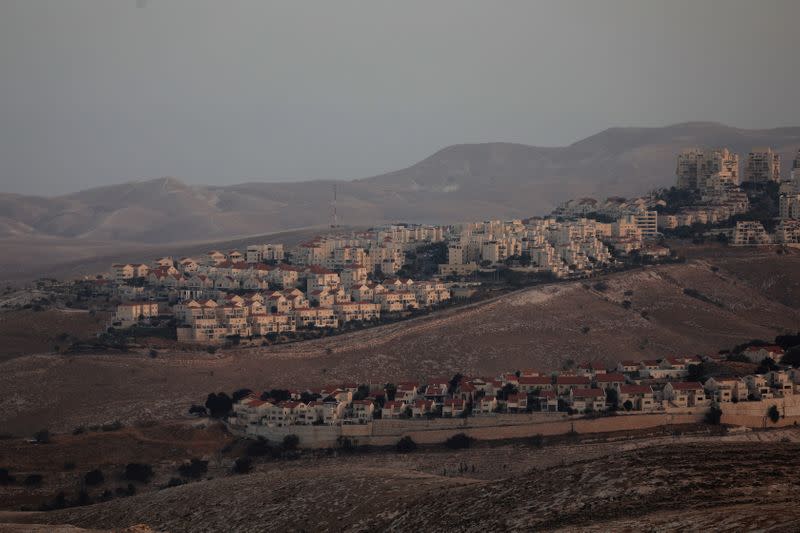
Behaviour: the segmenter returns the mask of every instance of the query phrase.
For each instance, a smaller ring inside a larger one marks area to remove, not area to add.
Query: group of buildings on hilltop
[[[512,259],[526,259],[524,269],[537,272],[545,272],[558,277],[587,273],[604,269],[613,262],[615,256],[624,256],[636,251],[657,256],[669,255],[669,250],[654,245],[646,246],[646,241],[654,238],[657,234],[655,210],[640,209],[629,213],[620,210],[619,217],[613,222],[607,223],[585,218],[566,220],[557,216],[507,221],[494,220],[459,225],[454,228],[448,243],[448,254],[447,263],[439,265],[439,274],[443,276],[460,276],[467,275],[484,267],[495,267]]]
[[[702,408],[717,404],[764,400],[800,394],[800,369],[780,369],[738,378],[713,377],[701,382],[688,380],[691,366],[704,362],[718,362],[723,356],[692,356],[640,361],[623,361],[610,370],[591,363],[579,365],[575,370],[547,373],[525,370],[489,378],[458,376],[387,384],[360,385],[354,384],[282,391],[281,397],[251,394],[235,404],[229,423],[241,432],[256,435],[266,426],[366,424],[375,419],[408,419],[494,415],[498,413],[562,412],[573,414],[608,411],[641,412],[666,412],[688,408]],[[784,354],[778,346],[753,346],[745,349],[743,355],[755,363],[767,358],[776,361]]]
[[[726,148],[703,149],[693,148],[682,151],[677,158],[677,188],[698,191],[703,197],[710,198],[726,189],[736,187],[743,183],[761,184],[770,182],[781,183],[781,155],[767,147],[753,149],[748,155],[740,176],[740,156]]]
[[[178,322],[178,341],[210,343],[223,341],[227,338],[286,333],[305,328],[336,328],[354,321],[363,322],[378,320],[383,316],[436,306],[450,299],[450,288],[438,280],[418,280],[384,276],[395,273],[405,264],[407,252],[443,239],[444,229],[437,226],[393,225],[358,234],[320,237],[299,245],[288,254],[280,244],[249,245],[244,253],[234,249],[225,253],[215,250],[208,252],[202,259],[161,257],[150,264],[112,264],[111,279],[120,295],[129,301],[118,306],[115,321],[119,326],[127,326],[152,317],[170,315]]]
[[[676,167],[677,187],[700,195],[701,205],[683,208],[678,214],[659,216],[659,227],[672,229],[697,223],[717,223],[728,219],[733,215],[745,213],[750,208],[747,195],[739,186],[743,184],[762,185],[771,183],[779,185],[779,223],[771,236],[760,221],[738,221],[733,228],[725,232],[730,244],[736,246],[752,246],[773,244],[800,244],[800,150],[794,160],[787,180],[781,176],[781,155],[768,147],[755,149],[748,154],[744,164],[740,165],[739,156],[726,148],[710,149],[688,149],[679,154]]]

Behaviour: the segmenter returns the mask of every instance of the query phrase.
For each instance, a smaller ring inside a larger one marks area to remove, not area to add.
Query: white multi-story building
[[[691,148],[678,154],[676,171],[677,181],[676,187],[683,189],[693,190],[704,193],[710,190],[719,190],[728,187],[736,187],[739,183],[739,156],[726,148],[712,149]]]
[[[754,183],[780,182],[780,169],[781,161],[780,154],[767,147],[762,148],[757,148],[748,154],[744,169],[744,181]]]
[[[771,244],[771,240],[765,229],[761,223],[756,221],[741,221],[736,224],[733,233],[732,240],[730,244],[734,246],[754,246]]]

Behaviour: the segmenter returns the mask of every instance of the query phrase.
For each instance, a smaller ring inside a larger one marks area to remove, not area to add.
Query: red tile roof
[[[620,373],[607,373],[605,374],[597,374],[595,378],[597,382],[604,382],[608,383],[613,382],[620,382],[625,383],[625,376]]]
[[[519,385],[547,385],[552,384],[552,379],[548,376],[521,376],[519,379]]]
[[[674,390],[686,390],[684,391],[693,390],[702,390],[702,385],[698,382],[671,382],[670,384]]]
[[[650,394],[653,392],[651,386],[633,385],[622,385],[620,388],[620,394]]]
[[[584,389],[578,388],[572,390],[572,394],[574,397],[585,398],[596,398],[605,397],[605,392],[601,389],[594,389],[586,388]]]
[[[558,376],[556,379],[556,385],[588,385],[591,381],[589,377],[581,376]]]

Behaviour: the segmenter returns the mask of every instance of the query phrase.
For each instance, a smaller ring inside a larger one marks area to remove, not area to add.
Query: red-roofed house
[[[462,415],[464,411],[466,403],[460,398],[449,398],[444,400],[442,411],[442,416],[455,417]]]
[[[618,388],[618,400],[620,407],[625,407],[626,402],[630,402],[631,409],[639,411],[650,411],[656,409],[657,405],[654,397],[654,393],[651,386],[637,385],[623,385]]]
[[[571,408],[580,413],[591,411],[603,411],[606,407],[606,398],[605,391],[601,389],[583,388],[575,388],[570,391],[569,401]]]
[[[617,388],[627,382],[624,375],[620,373],[606,373],[604,374],[598,374],[594,377],[594,381],[597,387],[602,389],[609,388]]]
[[[708,403],[703,386],[698,382],[669,382],[664,386],[663,393],[664,399],[679,407],[693,407],[697,405],[703,405]]]
[[[623,373],[631,373],[638,372],[639,368],[639,364],[637,361],[629,360],[623,360],[618,363],[617,367],[617,371]]]
[[[595,362],[585,362],[587,363],[582,363],[577,366],[577,372],[579,375],[592,376],[598,374],[606,373],[605,367],[599,363]]]
[[[433,412],[435,406],[432,400],[418,400],[413,403],[412,409],[412,413],[413,417],[418,418],[426,415]]]
[[[383,419],[391,419],[398,418],[402,417],[405,413],[407,407],[409,407],[407,404],[401,401],[393,400],[395,401],[387,401],[382,408],[381,415]]]
[[[521,376],[519,380],[518,388],[520,392],[531,393],[540,390],[551,390],[554,388],[551,377],[545,376],[533,376],[529,377]]]
[[[591,383],[591,379],[587,376],[567,376],[559,375],[556,379],[556,389],[559,395],[567,394],[571,388],[579,387],[586,388],[590,387]]]
[[[474,404],[473,409],[473,414],[487,414],[495,412],[498,404],[497,400],[495,396],[484,396],[484,397],[477,399]]]
[[[373,400],[352,400],[352,409],[353,417],[360,423],[365,423],[371,419],[375,408]]]
[[[555,391],[551,390],[543,390],[532,397],[532,401],[537,402],[538,408],[539,411],[548,412],[554,412],[558,411],[558,397]]]
[[[506,407],[509,411],[516,412],[522,412],[527,410],[528,404],[528,395],[525,393],[509,394],[506,401]]]
[[[784,356],[784,351],[781,347],[773,345],[768,346],[751,346],[747,348],[742,352],[751,362],[760,363],[766,358],[776,361],[780,360]]]

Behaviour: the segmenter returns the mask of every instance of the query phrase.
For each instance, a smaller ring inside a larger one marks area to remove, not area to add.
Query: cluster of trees
[[[211,393],[209,394],[205,403],[205,407],[212,418],[221,418],[226,416],[231,412],[234,401],[225,392],[216,393]]]
[[[197,479],[203,476],[208,470],[208,461],[201,460],[193,457],[190,461],[179,466],[178,471],[181,476],[186,478]]]

